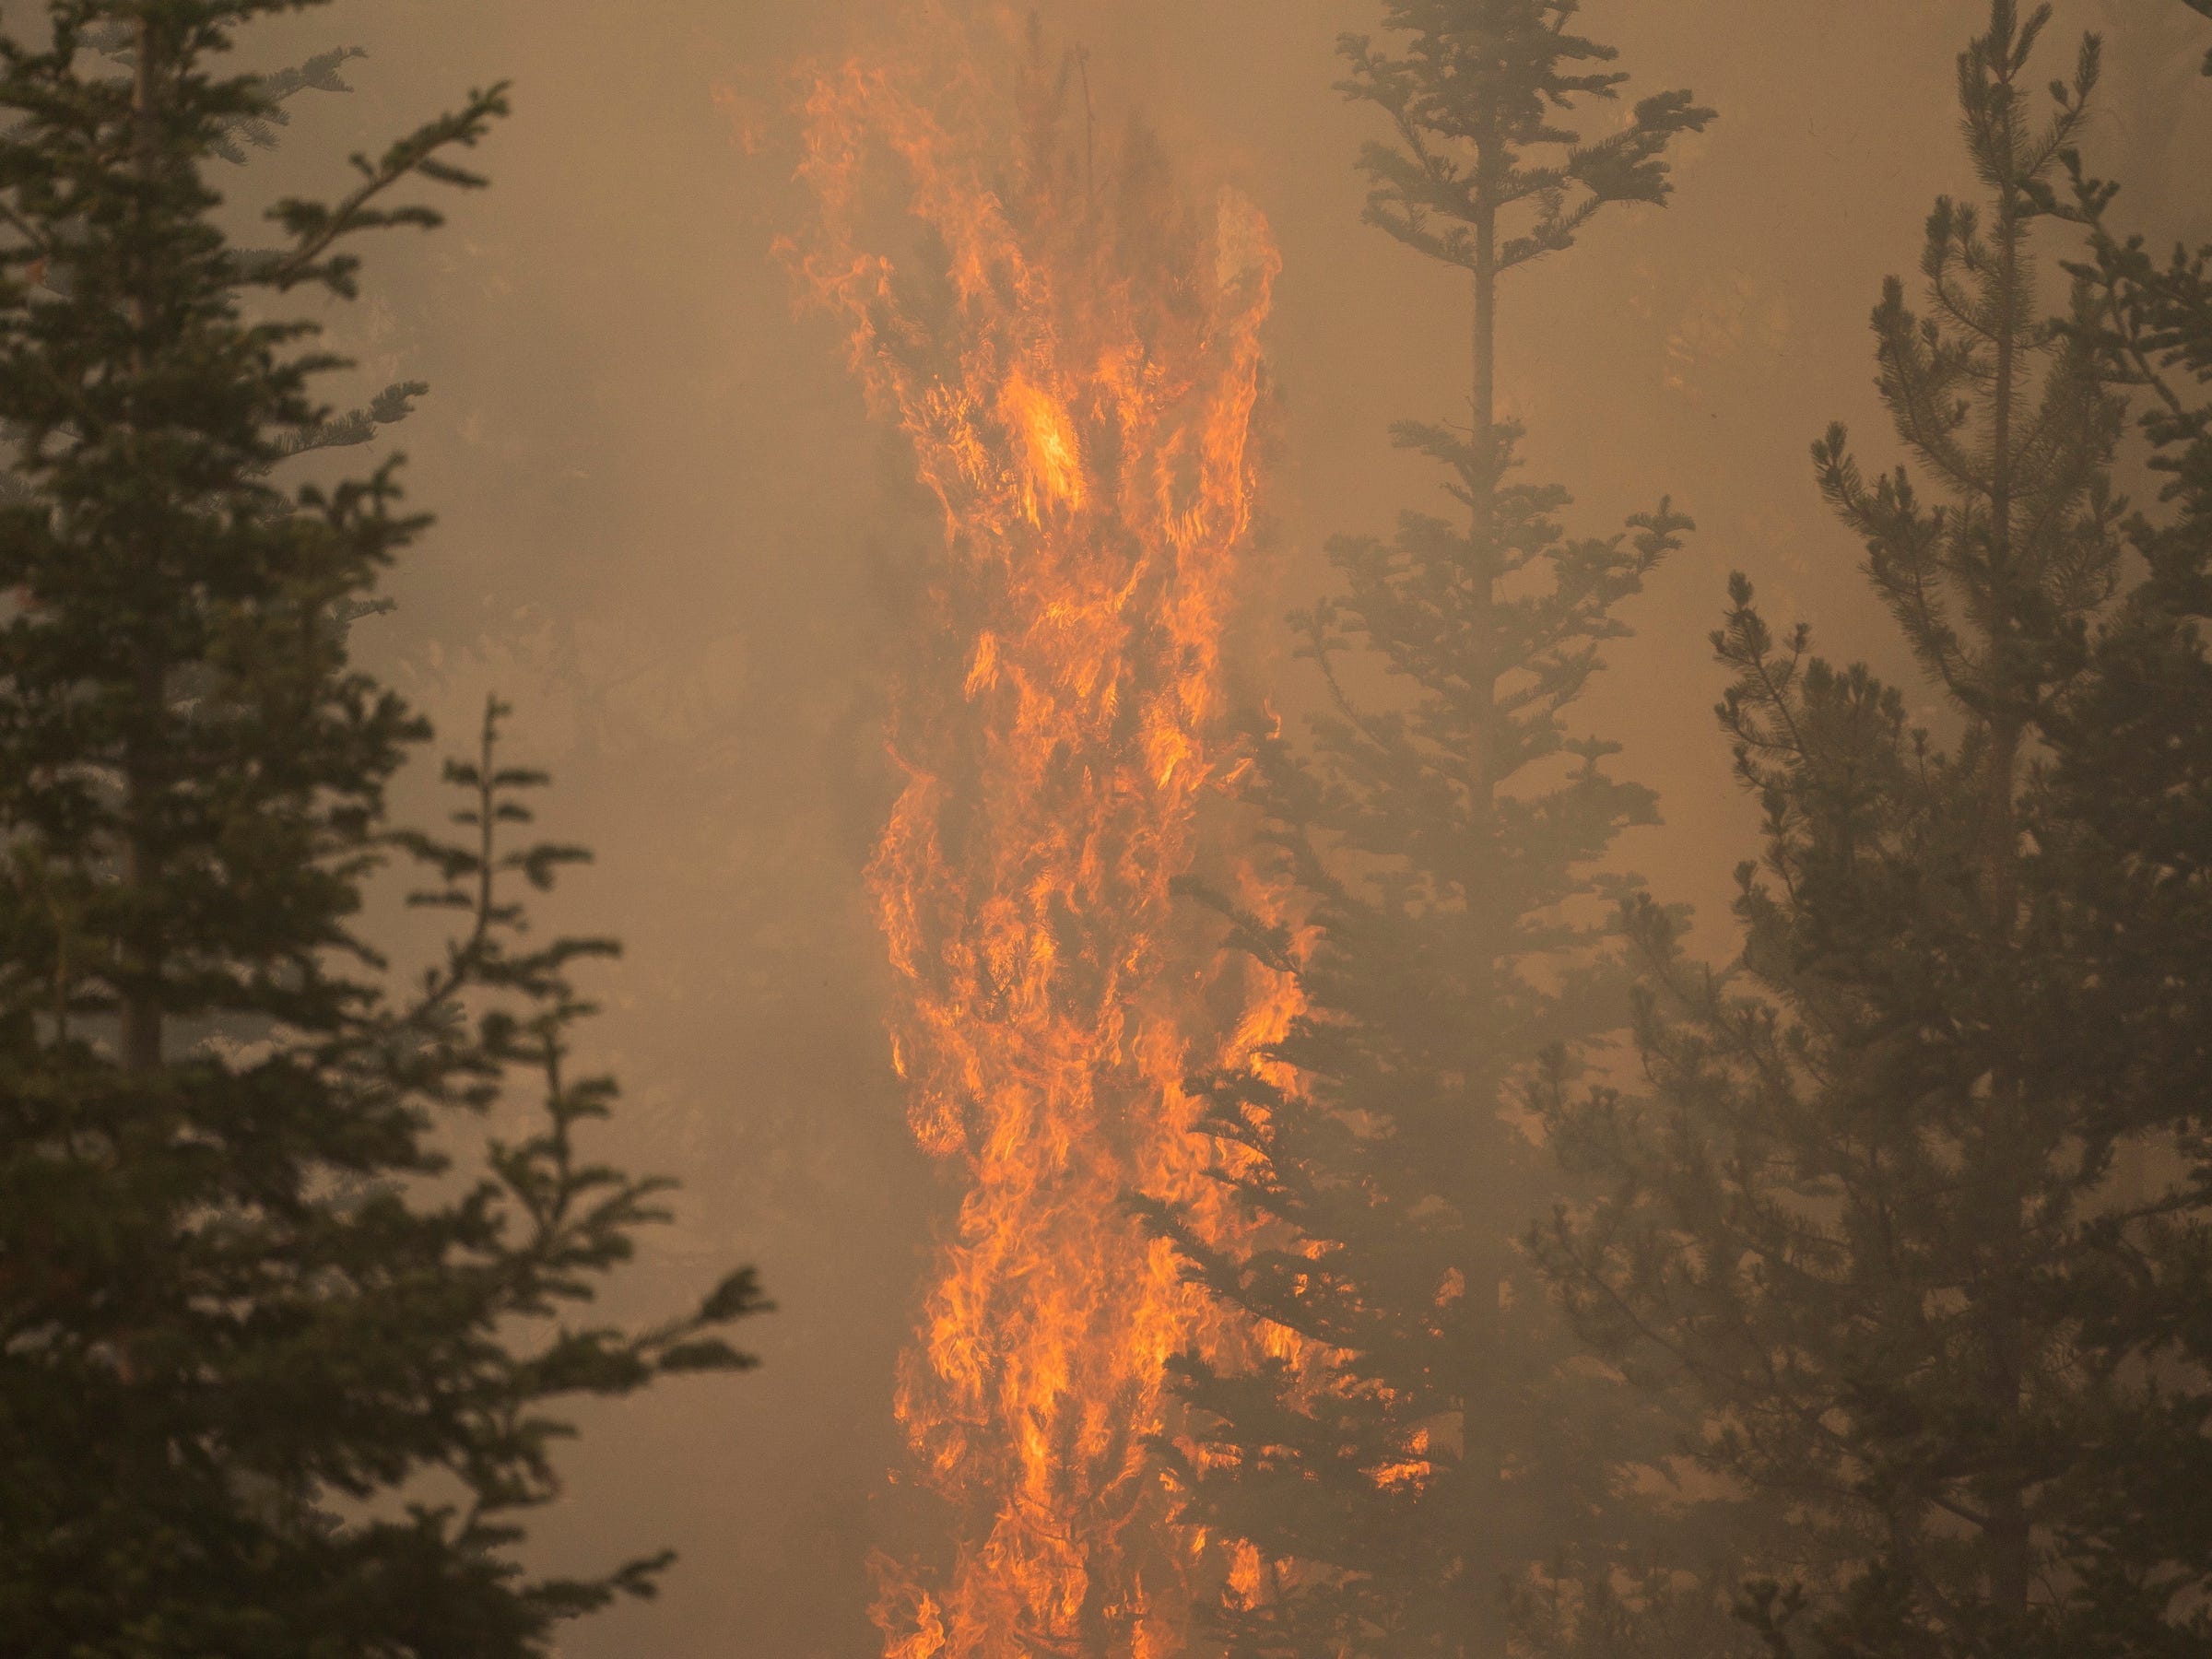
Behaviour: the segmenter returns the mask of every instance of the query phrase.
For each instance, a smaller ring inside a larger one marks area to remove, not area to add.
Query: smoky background
[[[440,520],[389,586],[399,608],[356,629],[358,653],[438,722],[441,752],[467,743],[488,691],[512,700],[514,757],[556,773],[542,827],[599,853],[545,912],[545,924],[622,937],[585,1057],[623,1078],[627,1105],[597,1144],[617,1161],[680,1176],[677,1212],[617,1289],[618,1314],[669,1307],[732,1261],[757,1262],[782,1311],[739,1334],[764,1364],[748,1378],[680,1382],[583,1415],[565,1499],[534,1526],[541,1559],[579,1565],[673,1544],[683,1556],[660,1598],[587,1621],[563,1640],[568,1659],[858,1659],[876,1653],[865,1559],[898,1526],[889,1389],[947,1190],[909,1140],[881,1028],[887,976],[861,877],[892,792],[877,732],[914,540],[929,519],[844,371],[835,325],[798,313],[772,242],[807,210],[790,172],[790,72],[880,37],[894,0],[656,0],[624,9],[565,0],[342,0],[248,41],[256,66],[359,44],[349,96],[303,95],[279,148],[236,173],[237,198],[342,189],[346,152],[380,147],[474,85],[512,78],[517,112],[479,156],[493,189],[450,203],[447,230],[370,246],[362,300],[328,315],[360,398],[394,380],[430,382],[418,413],[391,433],[412,500]],[[1696,905],[1702,949],[1726,952],[1733,865],[1752,851],[1754,820],[1710,716],[1721,682],[1706,646],[1731,569],[1747,571],[1775,621],[1813,620],[1816,648],[1919,685],[1859,574],[1861,550],[1822,511],[1805,453],[1831,418],[1850,422],[1871,460],[1890,453],[1865,324],[1885,274],[1911,271],[1932,198],[1972,187],[1955,134],[1951,65],[1985,0],[1588,0],[1583,21],[1635,70],[1626,96],[1688,86],[1721,119],[1679,147],[1673,205],[1601,220],[1582,256],[1523,272],[1505,289],[1500,370],[1502,414],[1527,423],[1527,476],[1571,487],[1571,529],[1597,534],[1669,493],[1699,530],[1625,612],[1636,627],[1583,706],[1590,727],[1625,744],[1618,769],[1660,791],[1665,826],[1629,836],[1622,855],[1665,898]],[[1254,595],[1247,674],[1295,710],[1300,675],[1277,617],[1326,583],[1329,535],[1387,532],[1401,508],[1445,509],[1430,466],[1389,446],[1393,419],[1465,418],[1468,315],[1462,289],[1359,221],[1362,190],[1350,164],[1371,119],[1334,94],[1335,35],[1375,26],[1367,0],[1057,0],[1037,6],[1052,41],[1083,47],[1101,132],[1141,115],[1198,193],[1232,184],[1266,213],[1285,257],[1271,335],[1266,589]],[[2093,171],[2125,181],[2119,218],[2159,241],[2205,237],[2212,107],[2193,76],[2202,48],[2177,8],[2138,0],[2067,0],[2044,53],[2055,71],[2084,28],[2108,38]],[[438,811],[432,764],[402,792],[403,815]]]

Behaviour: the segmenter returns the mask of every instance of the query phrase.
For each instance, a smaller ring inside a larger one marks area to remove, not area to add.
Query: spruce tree
[[[2202,1323],[2202,1189],[2146,1178],[2203,1097],[2136,1086],[2172,988],[2130,1015],[2092,948],[2103,870],[2068,765],[2098,773],[2088,794],[2138,786],[2078,717],[2099,675],[2090,663],[2122,578],[2124,511],[2108,479],[2124,418],[2089,283],[2077,282],[2069,315],[2044,314],[2034,250],[2062,209],[2053,185],[2088,120],[2098,44],[2085,39],[2071,77],[2037,93],[2029,66],[2051,10],[1998,0],[1957,65],[1963,134],[1984,202],[1938,201],[1922,254],[1925,316],[1892,278],[1873,315],[1879,389],[1910,461],[1869,480],[1838,427],[1813,446],[1818,479],[1936,700],[1944,734],[1916,728],[1900,688],[1812,656],[1804,626],[1778,640],[1740,574],[1714,648],[1733,677],[1718,715],[1764,816],[1761,860],[1739,869],[1742,955],[1726,973],[1688,960],[1677,921],[1645,900],[1630,911],[1647,976],[1637,1021],[1649,1092],[1553,1091],[1555,1137],[1612,1190],[1587,1212],[1562,1210],[1539,1243],[1585,1331],[1613,1355],[1672,1373],[1704,1403],[1700,1456],[1724,1477],[1790,1505],[1811,1540],[1783,1587],[1755,1584],[1746,1610],[1778,1652],[2003,1655],[2204,1652],[2206,1396],[2152,1303]],[[2188,679],[2147,663],[2150,698],[2186,693]]]
[[[2072,156],[2071,214],[2088,229],[2088,256],[2073,268],[2096,299],[2084,339],[2104,350],[2115,377],[2136,387],[2158,501],[2125,524],[2136,579],[2095,635],[2084,671],[2043,726],[2049,756],[2027,797],[2033,872],[2050,939],[2077,960],[2072,1025],[2102,1040],[2083,1045],[2085,1092],[2135,1140],[2121,1176],[2132,1206],[2152,1216],[2114,1241],[2117,1264],[2099,1288],[2094,1329],[2101,1343],[2136,1349],[2151,1382],[2121,1444],[2093,1447],[2096,1533],[2126,1541],[2106,1548],[2095,1605],[2127,1611],[2129,1581],[2163,1580],[2176,1598],[2110,1645],[2111,1651],[2202,1653],[2212,1647],[2212,1620],[2190,1602],[2212,1573],[2212,1136],[2205,1102],[2212,1097],[2212,665],[2204,633],[2212,611],[2212,244],[2152,256],[2144,239],[2110,229],[2116,186],[2094,181]],[[2210,18],[2208,0],[2183,3]],[[2212,78],[2212,40],[2202,70]]]
[[[1670,141],[1712,119],[1685,91],[1644,99],[1627,121],[1601,124],[1623,80],[1611,49],[1575,33],[1572,0],[1396,0],[1384,13],[1394,44],[1345,36],[1346,96],[1381,111],[1394,136],[1363,150],[1369,222],[1426,257],[1465,273],[1472,288],[1472,429],[1408,422],[1394,437],[1441,465],[1457,518],[1406,512],[1393,540],[1343,536],[1329,546],[1342,587],[1294,624],[1330,700],[1307,745],[1263,736],[1252,790],[1272,879],[1303,937],[1216,898],[1248,948],[1295,981],[1305,1012],[1254,1065],[1200,1079],[1227,1181],[1261,1240],[1251,1252],[1211,1249],[1183,1217],[1150,1211],[1200,1280],[1252,1321],[1304,1346],[1244,1371],[1180,1361],[1194,1427],[1170,1462],[1193,1519],[1247,1552],[1214,1622],[1235,1655],[1503,1653],[1517,1604],[1524,1635],[1597,1647],[1621,1621],[1619,1585],[1655,1564],[1651,1537],[1608,1513],[1628,1462],[1649,1446],[1612,1408],[1617,1388],[1567,1367],[1561,1327],[1514,1241],[1550,1188],[1547,1157],[1517,1123],[1515,1076],[1552,1044],[1579,1048],[1625,1021],[1626,997],[1604,939],[1605,853],[1618,830],[1655,818],[1652,793],[1605,770],[1616,744],[1574,735],[1569,711],[1624,626],[1615,615],[1689,525],[1665,502],[1616,536],[1569,536],[1557,520],[1568,492],[1514,477],[1520,427],[1497,418],[1498,303],[1502,278],[1567,252],[1594,216],[1615,205],[1665,201]]]
[[[2136,1088],[2179,1100],[2212,1097],[2212,979],[2204,971],[2212,947],[2212,706],[2202,629],[2212,601],[2212,243],[2154,257],[2142,236],[2118,233],[2110,225],[2118,186],[2093,179],[2079,157],[2071,155],[2067,212],[2086,228],[2088,256],[2073,268],[2096,299],[2087,338],[2106,352],[2115,379],[2138,387],[2150,472],[2163,480],[2158,504],[2125,525],[2142,575],[2098,636],[2088,671],[2060,707],[2048,733],[2053,762],[2035,799],[2044,858],[2074,884],[2075,947],[2094,962],[2100,1013],[2131,1036],[2124,1055]],[[2212,0],[2181,0],[2211,19]],[[2212,79],[2212,46],[2201,72]]]
[[[267,152],[278,147],[281,131],[291,123],[289,105],[304,92],[344,93],[352,89],[342,76],[345,65],[368,54],[359,47],[335,47],[258,77],[256,107],[225,119],[211,146],[212,153],[236,167],[247,166],[255,151]],[[282,448],[287,458],[312,451],[370,442],[383,429],[407,418],[414,401],[429,390],[423,382],[407,382],[390,384],[367,405],[325,418],[312,430],[289,436]],[[29,271],[32,288],[65,293],[72,280],[69,267],[72,249],[66,226],[51,229]],[[87,27],[84,46],[122,68],[128,68],[134,33],[125,22],[107,21]],[[0,501],[18,499],[24,487],[11,471],[0,470]],[[391,600],[358,601],[365,612],[389,611]],[[5,9],[0,9],[0,29],[6,27]]]
[[[286,310],[296,289],[353,296],[360,232],[438,221],[427,205],[389,205],[412,182],[480,183],[454,161],[506,108],[494,88],[369,159],[340,201],[278,203],[274,247],[241,251],[218,229],[209,169],[275,111],[268,81],[223,72],[235,33],[289,0],[53,0],[41,40],[0,33],[0,404],[19,488],[0,517],[0,1631],[24,1655],[540,1654],[557,1620],[651,1585],[663,1557],[582,1577],[537,1579],[512,1559],[520,1512],[552,1495],[561,1396],[629,1393],[662,1373],[742,1364],[717,1333],[759,1302],[749,1274],[732,1274],[696,1308],[642,1331],[578,1318],[657,1206],[662,1185],[586,1159],[580,1132],[609,1108],[612,1082],[575,1073],[576,968],[609,946],[528,936],[523,896],[582,854],[556,843],[515,843],[537,775],[499,760],[494,705],[475,756],[446,771],[461,796],[449,836],[391,826],[383,789],[427,733],[398,698],[346,661],[345,624],[425,521],[402,512],[393,465],[328,487],[285,485],[281,464],[332,429],[312,387],[338,364]],[[395,855],[428,871],[418,902],[453,914],[457,936],[411,988],[391,972],[360,921],[367,884]]]

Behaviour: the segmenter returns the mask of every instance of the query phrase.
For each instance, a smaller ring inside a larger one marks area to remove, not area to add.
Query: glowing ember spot
[[[1434,1474],[1434,1464],[1424,1455],[1430,1449],[1432,1435],[1426,1430],[1417,1430],[1409,1438],[1406,1449],[1412,1456],[1381,1465],[1371,1471],[1371,1478],[1378,1488],[1386,1490],[1403,1488],[1425,1487]]]
[[[1238,1540],[1231,1546],[1231,1564],[1228,1577],[1228,1588],[1235,1605],[1248,1607],[1257,1603],[1265,1585],[1265,1564],[1258,1549],[1247,1541]]]
[[[1193,1571],[1257,1582],[1257,1563],[1206,1558],[1206,1539],[1177,1526],[1146,1441],[1171,1427],[1162,1368],[1185,1347],[1221,1352],[1238,1338],[1124,1207],[1133,1190],[1192,1206],[1199,1228],[1230,1229],[1184,1077],[1279,1036],[1295,1010],[1287,981],[1216,982],[1177,953],[1171,879],[1192,864],[1201,802],[1220,794],[1239,761],[1218,737],[1222,633],[1235,610],[1253,497],[1252,427],[1262,380],[1258,339],[1277,264],[1260,215],[1230,193],[1202,212],[1177,198],[1147,145],[1114,153],[1061,113],[1068,78],[1037,70],[1007,99],[971,66],[992,54],[922,48],[894,65],[853,64],[816,76],[806,103],[806,182],[820,223],[790,254],[809,295],[849,324],[849,359],[877,413],[904,432],[946,532],[889,735],[905,782],[869,873],[899,991],[892,1040],[915,1135],[963,1179],[957,1222],[942,1243],[894,1399],[922,1475],[956,1514],[952,1557],[940,1571],[880,1561],[878,1617],[890,1659],[1007,1659],[1041,1653],[1160,1659],[1182,1650]]]

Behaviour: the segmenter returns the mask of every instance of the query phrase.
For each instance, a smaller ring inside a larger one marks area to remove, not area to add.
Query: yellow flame
[[[1172,955],[1171,877],[1191,865],[1200,809],[1240,764],[1218,735],[1222,636],[1237,607],[1255,481],[1251,436],[1261,383],[1259,337],[1278,263],[1260,215],[1231,193],[1200,217],[1171,202],[1125,198],[1111,212],[1084,181],[1018,153],[1013,122],[977,74],[904,59],[825,70],[808,89],[803,176],[819,209],[819,229],[791,255],[808,294],[849,324],[849,359],[877,414],[903,432],[945,517],[945,547],[916,635],[937,653],[900,686],[889,738],[905,780],[869,874],[899,992],[892,1040],[916,1137],[964,1178],[959,1215],[940,1248],[893,1401],[921,1471],[960,1518],[949,1575],[878,1563],[887,1659],[1004,1659],[1051,1652],[1165,1659],[1183,1647],[1190,1571],[1207,1545],[1177,1524],[1146,1446],[1169,1422],[1164,1365],[1176,1351],[1245,1341],[1125,1210],[1133,1190],[1187,1205],[1202,1228],[1234,1232],[1183,1078],[1196,1065],[1236,1060],[1282,1033],[1296,1010],[1295,991],[1268,975],[1211,987]],[[940,268],[884,252],[863,205],[880,169],[892,169]],[[1226,1042],[1200,996],[1233,1006]],[[1010,208],[1000,181],[1026,179]]]

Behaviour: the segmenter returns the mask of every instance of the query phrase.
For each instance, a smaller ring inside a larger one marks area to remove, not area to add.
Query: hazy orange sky
[[[890,462],[820,320],[797,320],[771,242],[801,212],[782,126],[793,66],[878,39],[887,0],[655,0],[625,8],[565,0],[349,0],[262,35],[256,58],[358,41],[354,96],[303,104],[284,151],[241,184],[336,183],[345,150],[377,146],[475,83],[512,78],[517,113],[481,155],[495,188],[455,204],[449,230],[374,252],[365,300],[336,324],[370,381],[423,377],[434,392],[401,435],[412,491],[441,524],[395,582],[402,610],[360,633],[371,660],[455,733],[490,686],[518,703],[517,745],[559,777],[548,827],[600,850],[558,919],[625,937],[596,1040],[629,1091],[621,1156],[683,1175],[682,1215],[629,1294],[664,1303],[733,1257],[758,1261],[784,1311],[746,1335],[768,1363],[756,1376],[663,1389],[592,1418],[568,1501],[540,1527],[547,1557],[673,1542],[685,1555],[660,1602],[592,1621],[563,1644],[566,1654],[853,1659],[872,1652],[861,1565],[883,1513],[890,1359],[904,1332],[931,1202],[930,1173],[906,1145],[879,1030],[883,971],[858,880],[885,798],[872,735],[884,653],[900,621],[877,580]],[[1694,900],[1722,951],[1730,869],[1753,845],[1709,711],[1720,688],[1705,646],[1730,569],[1750,571],[1775,622],[1811,619],[1826,650],[1900,667],[1848,537],[1823,518],[1805,453],[1829,419],[1850,420],[1872,464],[1893,454],[1874,398],[1865,321],[1885,273],[1912,270],[1932,197],[1973,187],[1955,141],[1951,56],[1987,14],[1983,0],[1589,0],[1586,29],[1622,47],[1633,93],[1687,85],[1722,118],[1683,149],[1671,208],[1618,212],[1573,254],[1518,276],[1505,298],[1500,389],[1528,428],[1530,473],[1574,490],[1571,529],[1600,533],[1669,491],[1700,530],[1627,615],[1640,630],[1585,706],[1591,724],[1629,743],[1622,770],[1660,788],[1668,823],[1624,848],[1664,896]],[[1281,453],[1265,484],[1285,599],[1322,582],[1321,542],[1438,502],[1432,473],[1387,446],[1393,418],[1465,418],[1467,318],[1462,288],[1359,221],[1353,156],[1373,124],[1331,92],[1335,34],[1372,24],[1359,0],[1061,0],[1039,7],[1057,38],[1088,45],[1102,130],[1137,111],[1161,132],[1193,189],[1241,188],[1270,217],[1286,260],[1269,352],[1281,394]],[[2162,234],[2189,229],[2161,197],[2212,133],[2166,6],[2068,0],[2045,53],[2055,75],[2085,26],[2112,36],[2100,154]],[[2181,87],[2195,113],[2181,128],[2160,112]]]

